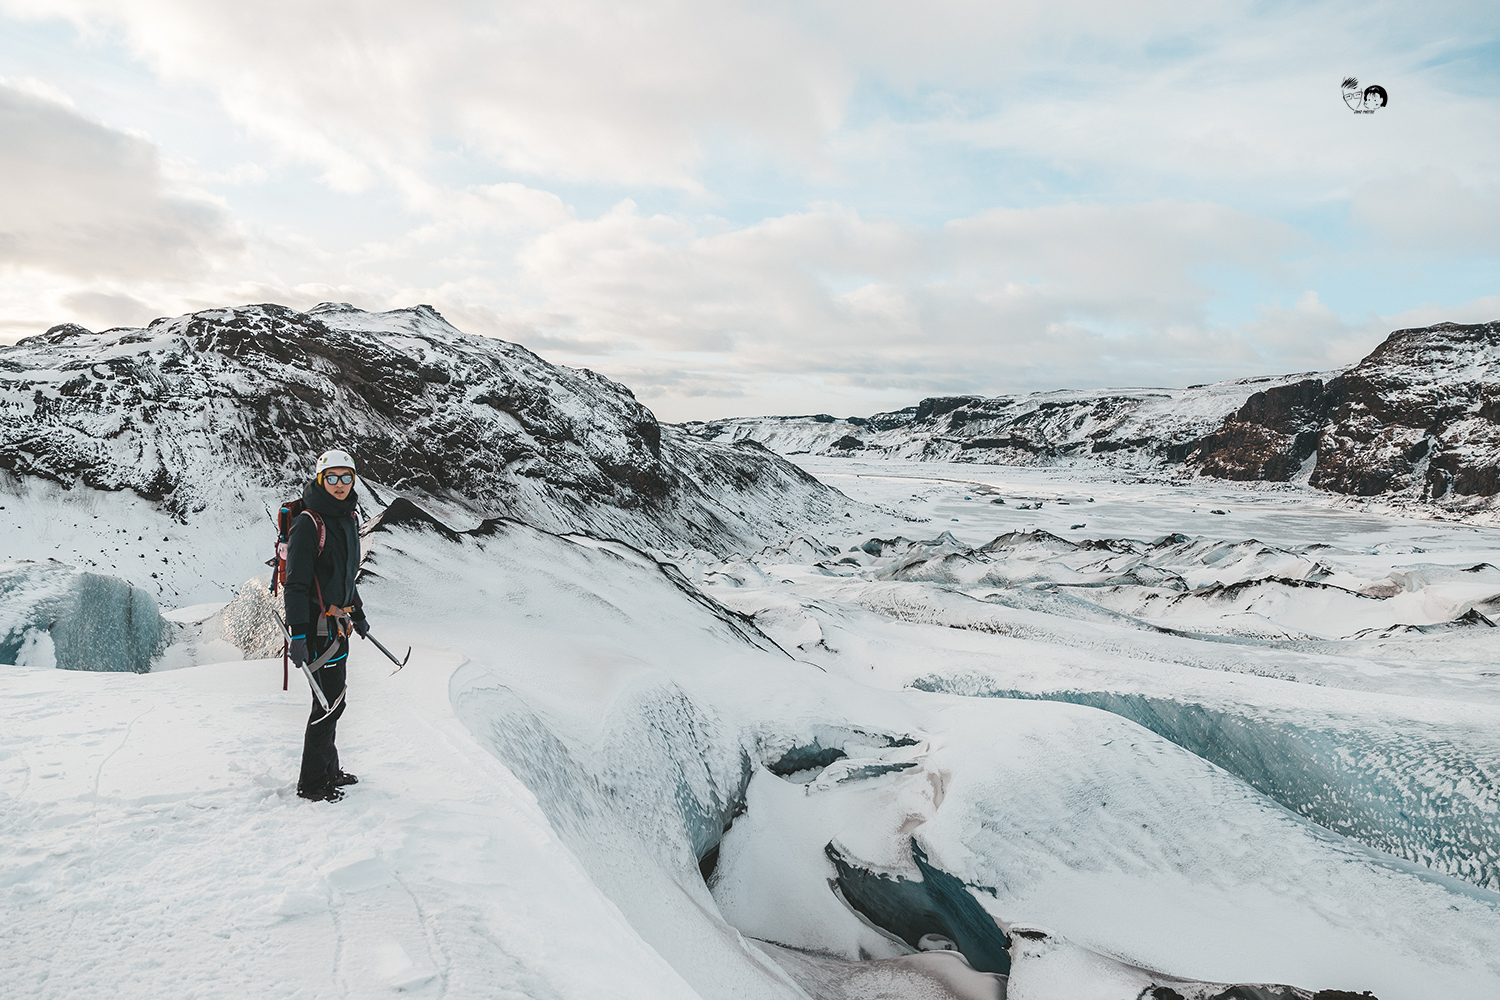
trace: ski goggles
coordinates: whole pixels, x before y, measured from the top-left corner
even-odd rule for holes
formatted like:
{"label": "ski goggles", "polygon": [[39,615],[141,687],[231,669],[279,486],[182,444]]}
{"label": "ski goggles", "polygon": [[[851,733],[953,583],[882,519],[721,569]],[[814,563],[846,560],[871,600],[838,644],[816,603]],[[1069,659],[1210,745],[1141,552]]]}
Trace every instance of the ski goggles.
{"label": "ski goggles", "polygon": [[333,474],[324,472],[322,481],[326,484],[352,484],[355,478],[354,474],[350,473],[340,474]]}

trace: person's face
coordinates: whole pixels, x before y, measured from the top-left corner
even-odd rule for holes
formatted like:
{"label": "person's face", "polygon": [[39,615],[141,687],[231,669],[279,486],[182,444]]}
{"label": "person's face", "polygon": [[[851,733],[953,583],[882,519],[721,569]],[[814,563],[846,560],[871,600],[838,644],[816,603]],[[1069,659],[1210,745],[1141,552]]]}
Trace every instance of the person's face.
{"label": "person's face", "polygon": [[346,499],[352,490],[354,475],[353,469],[341,467],[327,469],[323,474],[323,486],[331,495],[340,500]]}
{"label": "person's face", "polygon": [[1378,93],[1372,92],[1365,95],[1364,100],[1364,107],[1367,109],[1374,109],[1381,106],[1381,98]]}

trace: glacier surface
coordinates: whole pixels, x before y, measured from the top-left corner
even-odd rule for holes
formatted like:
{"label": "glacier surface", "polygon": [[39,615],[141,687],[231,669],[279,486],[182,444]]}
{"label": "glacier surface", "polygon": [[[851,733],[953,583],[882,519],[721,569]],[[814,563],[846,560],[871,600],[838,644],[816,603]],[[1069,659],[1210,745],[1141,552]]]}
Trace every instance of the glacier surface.
{"label": "glacier surface", "polygon": [[[753,551],[658,550],[501,519],[452,524],[401,500],[367,524],[362,592],[381,641],[415,647],[403,671],[356,641],[339,748],[361,781],[338,806],[298,801],[292,787],[308,693],[284,691],[263,623],[264,588],[252,583],[171,615],[199,631],[201,655],[232,639],[249,658],[132,676],[6,667],[0,700],[0,868],[0,981],[20,995],[409,996],[1085,1000],[1430,998],[1500,996],[1500,895],[1493,884],[1497,706],[1489,571],[1500,562],[1500,533],[1389,517],[1226,486],[1178,490],[1037,471],[925,468],[893,477],[890,463],[806,463],[859,502],[847,523]],[[1145,590],[1201,601],[1193,615],[1156,614]],[[1250,582],[1278,601],[1214,597]],[[257,552],[257,532],[217,529]],[[1310,614],[1299,601],[1333,594]]]}

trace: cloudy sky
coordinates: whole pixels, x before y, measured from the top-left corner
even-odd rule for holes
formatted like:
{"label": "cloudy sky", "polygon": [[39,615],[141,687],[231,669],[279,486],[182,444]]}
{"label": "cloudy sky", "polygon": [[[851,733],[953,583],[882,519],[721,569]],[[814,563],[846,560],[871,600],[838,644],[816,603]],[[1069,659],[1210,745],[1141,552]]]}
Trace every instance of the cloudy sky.
{"label": "cloudy sky", "polygon": [[[376,310],[430,302],[463,330],[517,340],[552,360],[595,369],[625,382],[665,420],[774,412],[864,414],[941,393],[1189,383],[1346,365],[1400,326],[1500,319],[1500,5],[1479,2],[1042,2],[1038,0],[629,0],[424,0],[0,0],[0,343],[70,320],[98,329],[219,305],[274,301],[302,308],[330,299]],[[1355,115],[1340,97],[1347,76],[1387,89],[1389,106]]]}

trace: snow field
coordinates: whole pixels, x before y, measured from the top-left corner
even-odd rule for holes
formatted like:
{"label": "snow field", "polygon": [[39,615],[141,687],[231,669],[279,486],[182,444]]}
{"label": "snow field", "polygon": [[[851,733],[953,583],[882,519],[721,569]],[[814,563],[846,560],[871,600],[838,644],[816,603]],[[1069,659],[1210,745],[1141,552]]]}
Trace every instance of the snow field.
{"label": "snow field", "polygon": [[[892,946],[855,915],[830,903],[823,844],[847,838],[881,868],[897,868],[896,844],[913,835],[939,866],[998,894],[981,902],[1006,921],[1054,915],[1054,930],[1104,953],[1203,980],[1299,981],[1314,988],[1339,985],[1342,972],[1383,996],[1421,996],[1436,983],[1461,995],[1500,982],[1485,956],[1500,935],[1496,895],[1424,872],[1314,827],[1210,764],[1113,714],[1065,705],[966,699],[886,688],[844,669],[833,675],[765,649],[639,559],[626,561],[616,552],[515,528],[480,551],[466,542],[458,553],[433,532],[401,534],[373,550],[373,568],[384,579],[422,582],[447,641],[472,661],[453,680],[457,713],[536,793],[558,832],[646,938],[703,996],[758,995],[773,987],[756,962],[724,944],[725,922],[753,936],[855,959]],[[810,784],[790,785],[761,767],[831,728],[944,743],[917,767],[839,782],[849,767],[836,761]],[[713,825],[731,819],[711,882],[716,909],[706,907],[696,865]],[[1080,805],[1099,794],[1101,781],[1121,801],[1097,818]],[[481,588],[444,591],[438,576],[457,569]],[[932,820],[921,801],[934,786],[946,789]],[[731,815],[749,757],[744,815]],[[926,646],[928,669],[946,665],[942,646]],[[1148,824],[1127,840],[1119,832],[1141,815]],[[587,634],[573,634],[562,624],[588,618]],[[1088,898],[1109,901],[1083,919]],[[975,830],[1001,832],[974,843]],[[1009,887],[1028,901],[1013,907]],[[500,660],[484,649],[504,643]]]}
{"label": "snow field", "polygon": [[1492,562],[1500,566],[1500,528],[1480,517],[1461,523],[1436,520],[1414,511],[1393,512],[1378,502],[1338,496],[1286,484],[1244,484],[1206,479],[1175,481],[1121,470],[1032,468],[964,463],[887,461],[798,455],[791,458],[807,471],[855,500],[880,506],[888,512],[851,525],[850,537],[873,530],[888,530],[905,518],[911,523],[931,522],[922,538],[947,529],[967,544],[980,545],[1007,531],[1040,528],[1069,539],[1109,537],[1151,538],[1178,532],[1217,539],[1254,539],[1284,547],[1323,543],[1384,558],[1386,567],[1408,561]]}
{"label": "snow field", "polygon": [[[0,469],[0,552],[6,560],[58,561],[91,572],[120,577],[148,591],[166,609],[232,599],[245,579],[265,571],[264,561],[273,551],[276,533],[258,497],[223,496],[223,502],[188,523],[178,522],[150,503],[126,491],[108,492],[79,485],[71,490],[35,477],[18,478]],[[267,493],[266,503],[279,500]]]}
{"label": "snow field", "polygon": [[[921,878],[913,847],[1012,935],[1008,996],[1022,1000],[1131,1000],[1157,983],[1196,999],[1214,982],[1271,982],[1372,991],[1383,1000],[1500,996],[1500,898],[1474,869],[1464,883],[1366,846],[1375,824],[1335,834],[1277,798],[1318,789],[1289,747],[1326,748],[1329,774],[1374,780],[1367,798],[1421,803],[1401,840],[1430,864],[1486,857],[1486,833],[1456,820],[1493,814],[1497,689],[1477,630],[1344,642],[1162,634],[1089,601],[1045,604],[1042,590],[875,578],[878,559],[846,551],[871,536],[933,539],[946,528],[960,548],[1030,526],[1095,539],[1093,514],[1124,537],[1151,537],[1150,524],[1236,541],[1216,496],[1171,496],[1146,512],[1147,486],[1047,479],[1059,496],[1092,497],[1089,531],[1070,531],[1074,508],[1027,510],[976,500],[973,484],[881,477],[854,498],[873,502],[840,537],[787,543],[769,554],[675,553],[668,567],[626,545],[498,521],[462,534],[406,510],[368,533],[363,591],[378,638],[417,647],[403,672],[357,642],[339,745],[344,765],[363,777],[341,804],[306,803],[292,794],[308,697],[299,678],[282,694],[276,661],[217,663],[137,676],[5,667],[0,693],[0,984],[28,996],[412,996],[753,998],[998,997],[1001,981],[952,957],[925,954],[845,901],[828,848],[882,887]],[[1254,536],[1288,551],[1318,541],[1339,547],[1337,570],[1365,579],[1487,560],[1499,544],[1466,528],[1288,506],[1272,495]],[[1265,773],[1241,773],[1188,751],[1197,709],[1242,723]],[[1135,704],[1181,726],[1169,739],[1126,715]],[[1305,800],[1349,806],[1360,781],[1342,781]],[[212,608],[182,609],[172,619],[211,621]],[[1445,581],[1427,570],[1412,593]],[[231,597],[195,592],[194,605]]]}
{"label": "snow field", "polygon": [[0,744],[4,806],[0,811],[0,909],[0,979],[7,995],[34,997],[368,997],[381,995],[530,997],[599,995],[649,998],[693,995],[639,939],[556,839],[530,794],[458,724],[446,699],[446,681],[458,659],[437,649],[417,649],[409,666],[393,678],[378,651],[358,645],[351,657],[351,691],[340,737],[343,764],[363,777],[341,804],[307,803],[293,793],[308,698],[303,681],[282,693],[279,661],[243,661],[135,677],[7,667]]}

